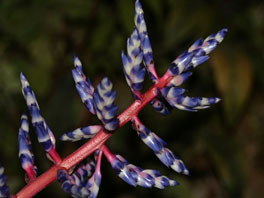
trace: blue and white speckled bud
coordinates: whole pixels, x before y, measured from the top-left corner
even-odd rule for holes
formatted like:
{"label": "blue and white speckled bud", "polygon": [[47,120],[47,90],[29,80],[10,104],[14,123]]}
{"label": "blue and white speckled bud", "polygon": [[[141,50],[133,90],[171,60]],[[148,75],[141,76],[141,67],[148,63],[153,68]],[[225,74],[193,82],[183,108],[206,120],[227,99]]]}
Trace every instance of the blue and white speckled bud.
{"label": "blue and white speckled bud", "polygon": [[209,36],[204,40],[203,39],[199,39],[193,43],[189,49],[183,53],[172,62],[170,67],[168,71],[173,75],[177,75],[182,73],[183,72],[191,69],[194,68],[209,59],[209,56],[206,56],[210,53],[216,48],[218,44],[222,42],[227,32],[227,29],[225,28],[216,33]]}
{"label": "blue and white speckled bud", "polygon": [[130,37],[127,41],[127,55],[125,55],[123,51],[121,56],[123,64],[123,69],[125,76],[127,82],[132,92],[136,99],[140,99],[140,94],[139,92],[142,88],[142,84],[144,81],[145,72],[145,68],[141,66],[143,55],[142,51],[140,47],[140,40],[137,29],[134,29],[134,30]]}
{"label": "blue and white speckled bud", "polygon": [[90,192],[89,198],[96,198],[99,191],[99,189],[101,182],[102,176],[100,171],[95,171],[95,173],[93,175],[88,181],[85,187],[86,188],[88,192]]}
{"label": "blue and white speckled bud", "polygon": [[178,182],[175,181],[168,178],[168,177],[161,175],[159,171],[153,170],[148,170],[150,169],[145,170],[130,163],[120,155],[115,155],[118,160],[119,160],[126,166],[137,185],[147,188],[151,188],[154,187],[162,189],[168,186],[174,186],[178,185]]}
{"label": "blue and white speckled bud", "polygon": [[81,193],[80,193],[82,186],[80,186],[76,185],[74,180],[69,178],[72,176],[68,175],[67,171],[63,170],[58,170],[57,177],[58,180],[61,184],[63,190],[68,193],[72,195],[72,197],[81,197]]}
{"label": "blue and white speckled bud", "polygon": [[26,102],[32,119],[32,124],[35,129],[38,139],[39,142],[45,151],[48,152],[55,148],[55,139],[53,134],[49,128],[44,118],[41,116],[39,106],[36,99],[35,95],[30,86],[25,76],[24,76],[21,72],[20,77],[22,88],[22,92],[24,96]]}
{"label": "blue and white speckled bud", "polygon": [[10,193],[9,188],[6,183],[7,182],[7,178],[5,174],[4,173],[4,169],[2,165],[0,163],[0,198],[10,198]]}
{"label": "blue and white speckled bud", "polygon": [[95,171],[94,173],[89,179],[85,186],[86,190],[89,192],[90,192],[89,198],[96,198],[98,194],[101,182],[102,177],[100,168],[101,166],[101,161],[103,152],[101,150],[97,150],[95,153],[95,158],[97,162],[96,165]]}
{"label": "blue and white speckled bud", "polygon": [[189,97],[181,94],[183,94],[184,93],[183,89],[177,87],[171,86],[173,87],[167,87],[162,89],[161,92],[164,97],[171,106],[181,110],[192,111],[196,111],[200,109],[205,109],[210,107],[210,105],[217,103],[221,100],[220,99],[216,97],[204,98],[206,97]]}
{"label": "blue and white speckled bud", "polygon": [[135,129],[142,140],[148,147],[154,151],[155,155],[159,158],[162,163],[168,167],[170,167],[177,172],[180,173],[188,175],[190,173],[189,172],[182,161],[172,153],[169,149],[165,147],[166,145],[165,141],[163,140],[154,133],[152,132],[142,124],[138,118],[139,117],[135,117],[131,120],[133,124],[133,128]]}
{"label": "blue and white speckled bud", "polygon": [[175,59],[171,64],[169,69],[168,70],[173,76],[181,74],[185,69],[191,62],[194,55],[192,52],[189,53],[185,51],[186,52],[184,52]]}
{"label": "blue and white speckled bud", "polygon": [[[94,161],[90,161],[85,164],[81,164],[71,175],[68,175],[67,171],[63,170],[59,170],[57,176],[58,181],[62,184],[62,187],[65,192],[69,193],[72,197],[81,198],[85,197],[90,198],[96,198],[99,188],[101,180],[101,176],[100,169],[101,158],[97,161],[96,170],[95,167]],[[88,181],[87,182],[87,177],[90,177]]]}
{"label": "blue and white speckled bud", "polygon": [[124,162],[117,157],[116,155],[112,155],[110,159],[105,153],[105,155],[107,159],[118,176],[124,181],[130,185],[135,186],[137,185],[135,178],[132,175],[132,174]]}
{"label": "blue and white speckled bud", "polygon": [[24,113],[21,117],[21,126],[19,130],[18,136],[19,152],[19,157],[22,167],[26,172],[29,178],[34,178],[36,175],[37,168],[34,165],[34,156],[32,152],[32,147],[29,135],[29,130],[28,119],[26,115]]}
{"label": "blue and white speckled bud", "polygon": [[148,35],[146,25],[144,18],[144,13],[140,2],[138,1],[140,0],[136,0],[135,5],[135,16],[134,20],[136,28],[138,31],[140,38],[141,42],[141,46],[143,53],[143,60],[146,68],[149,74],[150,78],[153,82],[157,82],[158,78],[158,76],[155,69],[153,56],[151,44]]}
{"label": "blue and white speckled bud", "polygon": [[116,92],[111,90],[113,86],[110,80],[106,77],[102,79],[102,80],[97,87],[94,92],[94,93],[93,97],[96,111],[96,114],[98,118],[103,124],[105,129],[111,131],[115,130],[118,126],[119,125],[119,121],[116,115],[118,107],[114,105],[114,101],[116,96]]}
{"label": "blue and white speckled bud", "polygon": [[93,87],[91,82],[90,81],[85,75],[82,69],[82,65],[80,59],[76,56],[74,56],[74,64],[75,68],[72,71],[72,75],[74,79],[76,87],[77,90],[80,96],[82,101],[90,112],[93,114],[95,114],[95,109],[93,101],[93,97],[94,87]]}
{"label": "blue and white speckled bud", "polygon": [[93,126],[89,126],[75,129],[75,130],[68,132],[62,135],[60,138],[63,141],[71,141],[73,142],[85,139],[89,139],[95,136],[103,127],[100,125],[91,125]]}
{"label": "blue and white speckled bud", "polygon": [[146,174],[150,177],[154,178],[154,182],[153,186],[160,189],[164,189],[165,187],[172,186],[176,186],[180,184],[178,182],[167,177],[162,175],[161,174],[160,172],[156,170],[146,169],[141,172],[142,174]]}

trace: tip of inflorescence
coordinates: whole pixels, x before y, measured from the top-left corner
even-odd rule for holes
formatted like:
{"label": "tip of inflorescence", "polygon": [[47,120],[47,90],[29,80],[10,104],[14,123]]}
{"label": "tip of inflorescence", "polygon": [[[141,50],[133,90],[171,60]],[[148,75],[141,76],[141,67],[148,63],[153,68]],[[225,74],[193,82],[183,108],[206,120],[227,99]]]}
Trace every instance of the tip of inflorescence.
{"label": "tip of inflorescence", "polygon": [[186,168],[183,172],[183,174],[189,176],[190,174],[189,170],[187,169]]}
{"label": "tip of inflorescence", "polygon": [[24,74],[21,72],[20,75],[20,79],[22,87],[25,87],[29,85],[28,81]]}
{"label": "tip of inflorescence", "polygon": [[228,29],[226,28],[224,28],[218,32],[223,36],[224,38],[225,36],[228,31]]}
{"label": "tip of inflorescence", "polygon": [[136,0],[135,5],[136,13],[138,11],[139,12],[143,12],[141,2],[138,0]]}
{"label": "tip of inflorescence", "polygon": [[74,68],[75,67],[79,67],[77,66],[81,67],[82,66],[81,62],[79,58],[76,54],[75,52],[73,55]]}
{"label": "tip of inflorescence", "polygon": [[26,79],[25,75],[21,72],[20,73],[20,79],[22,80],[26,80]]}
{"label": "tip of inflorescence", "polygon": [[215,99],[215,103],[217,103],[221,101],[221,99],[216,97]]}

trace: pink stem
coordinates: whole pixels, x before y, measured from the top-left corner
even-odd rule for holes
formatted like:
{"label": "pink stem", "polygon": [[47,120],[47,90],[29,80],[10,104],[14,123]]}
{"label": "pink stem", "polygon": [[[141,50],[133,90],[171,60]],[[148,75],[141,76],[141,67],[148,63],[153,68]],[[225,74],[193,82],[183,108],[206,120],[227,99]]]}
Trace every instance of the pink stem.
{"label": "pink stem", "polygon": [[50,152],[48,153],[53,161],[54,161],[55,164],[60,164],[62,160],[58,153],[57,153],[55,148],[52,148]]}
{"label": "pink stem", "polygon": [[34,167],[32,164],[31,166],[25,169],[27,175],[29,180],[30,181],[34,180],[36,177],[36,173],[34,169]]}
{"label": "pink stem", "polygon": [[101,167],[101,161],[103,152],[101,149],[98,157],[97,160],[97,162],[95,172],[96,172],[100,173],[98,174],[101,175],[101,169],[100,171]]}
{"label": "pink stem", "polygon": [[105,156],[110,163],[112,163],[116,158],[115,157],[104,144],[102,147],[103,148],[101,148]]}
{"label": "pink stem", "polygon": [[[58,154],[53,153],[52,158],[55,160],[56,164],[44,173],[38,177],[33,181],[29,183],[20,191],[16,194],[16,198],[28,198],[32,197],[46,187],[51,183],[57,179],[57,170],[62,169],[69,170],[96,150],[100,148],[112,134],[101,130],[97,135],[78,149],[61,161],[61,160]],[[130,121],[133,116],[137,115],[144,106],[150,102],[153,98],[157,96],[157,88],[163,88],[173,77],[167,72],[162,78],[160,78],[158,82],[143,95],[141,101],[137,100],[122,113],[117,117],[120,121],[119,128],[125,124]]]}

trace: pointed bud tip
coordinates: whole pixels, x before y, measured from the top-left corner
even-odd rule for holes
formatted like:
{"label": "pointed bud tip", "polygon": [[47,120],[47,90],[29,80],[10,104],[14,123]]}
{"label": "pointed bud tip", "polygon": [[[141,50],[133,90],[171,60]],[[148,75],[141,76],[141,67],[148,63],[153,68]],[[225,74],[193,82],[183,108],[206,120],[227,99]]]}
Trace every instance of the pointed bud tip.
{"label": "pointed bud tip", "polygon": [[189,176],[190,174],[189,170],[187,169],[186,168],[183,172],[183,174]]}
{"label": "pointed bud tip", "polygon": [[216,97],[215,99],[215,103],[217,103],[221,101],[221,99]]}
{"label": "pointed bud tip", "polygon": [[82,64],[80,60],[76,54],[74,52],[73,59],[74,63],[74,67],[78,67],[76,66],[82,67]]}
{"label": "pointed bud tip", "polygon": [[221,30],[219,31],[222,32],[224,34],[226,34],[228,32],[228,28],[224,28]]}
{"label": "pointed bud tip", "polygon": [[26,77],[25,76],[21,71],[20,76],[21,81],[22,80],[26,80]]}
{"label": "pointed bud tip", "polygon": [[22,87],[30,86],[29,85],[29,83],[27,79],[23,73],[21,71],[20,75],[20,79]]}

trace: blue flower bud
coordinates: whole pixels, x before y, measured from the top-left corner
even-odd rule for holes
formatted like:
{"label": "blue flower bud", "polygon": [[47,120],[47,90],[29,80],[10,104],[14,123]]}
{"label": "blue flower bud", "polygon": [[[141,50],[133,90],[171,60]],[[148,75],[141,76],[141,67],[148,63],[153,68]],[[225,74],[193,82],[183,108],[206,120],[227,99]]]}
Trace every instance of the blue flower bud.
{"label": "blue flower bud", "polygon": [[111,82],[108,78],[105,77],[99,84],[95,90],[93,96],[96,113],[97,116],[101,121],[104,125],[104,128],[110,131],[111,131],[115,130],[118,126],[119,125],[119,121],[117,117],[116,118],[117,106],[113,104],[116,96],[116,92],[112,90],[112,86],[113,86]]}
{"label": "blue flower bud", "polygon": [[72,75],[74,79],[76,87],[77,90],[80,96],[82,101],[90,112],[93,114],[95,114],[95,110],[93,100],[93,96],[94,88],[92,84],[88,78],[85,75],[82,69],[82,65],[80,59],[76,56],[74,56],[74,64],[75,68],[72,71]]}

